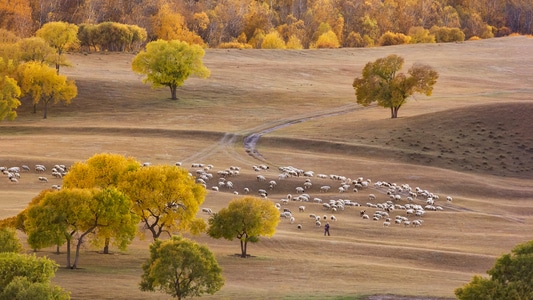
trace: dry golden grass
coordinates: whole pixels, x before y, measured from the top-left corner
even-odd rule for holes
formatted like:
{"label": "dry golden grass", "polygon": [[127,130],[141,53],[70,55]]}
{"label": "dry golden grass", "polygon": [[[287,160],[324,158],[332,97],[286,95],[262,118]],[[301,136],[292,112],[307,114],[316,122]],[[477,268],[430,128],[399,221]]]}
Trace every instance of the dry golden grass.
{"label": "dry golden grass", "polygon": [[[31,106],[25,102],[16,121],[0,123],[2,150],[0,166],[71,164],[102,152],[120,153],[157,164],[172,164],[181,160],[186,168],[194,162],[214,164],[215,172],[233,165],[242,167],[241,175],[232,179],[237,190],[266,188],[267,184],[258,182],[251,165],[268,164],[271,170],[261,173],[269,179],[278,179],[277,167],[290,165],[319,173],[368,178],[420,187],[439,194],[444,211],[427,213],[420,228],[397,226],[383,227],[382,222],[364,221],[359,216],[359,208],[350,208],[336,214],[338,221],[332,222],[331,237],[326,238],[307,215],[327,213],[318,204],[306,203],[306,213],[297,213],[300,202],[288,203],[303,231],[282,219],[275,235],[249,247],[250,260],[233,256],[240,249],[237,243],[200,236],[192,238],[208,246],[215,254],[224,271],[226,283],[220,293],[202,299],[348,299],[367,298],[371,295],[401,295],[411,298],[452,298],[454,289],[468,282],[474,274],[482,274],[493,265],[495,258],[509,251],[517,244],[531,239],[533,207],[533,121],[532,57],[533,39],[520,36],[452,44],[412,45],[366,49],[308,50],[289,51],[265,50],[208,49],[204,61],[213,74],[208,80],[190,78],[179,91],[179,101],[169,100],[169,90],[152,90],[130,71],[131,54],[70,54],[73,67],[61,71],[77,81],[79,95],[70,106],[57,105],[50,108],[47,121],[31,113]],[[136,240],[126,252],[103,255],[86,248],[80,259],[81,270],[60,269],[54,282],[71,291],[73,299],[167,299],[164,294],[139,292],[140,265],[148,256],[148,241]],[[393,53],[404,56],[407,68],[414,62],[428,63],[438,70],[440,77],[432,97],[417,96],[402,107],[396,120],[390,120],[388,110],[375,107],[361,108],[356,105],[352,82],[366,63]],[[61,180],[49,177],[49,184],[39,182],[35,172],[23,173],[18,185],[0,179],[0,218],[16,215],[42,189]],[[337,187],[337,183],[315,177],[309,195],[326,199],[349,199],[365,204],[369,193],[375,193],[381,203],[388,199],[384,192],[371,188],[355,193],[319,193],[318,186],[328,184]],[[276,202],[304,182],[300,177],[280,182],[268,195]],[[203,206],[218,210],[236,196],[229,192],[210,192]],[[257,148],[261,156],[254,158],[243,149],[243,136],[266,131]],[[52,249],[43,249],[37,255],[47,255],[64,265],[65,254],[55,255]],[[451,204],[441,199],[448,195],[455,197]]]}

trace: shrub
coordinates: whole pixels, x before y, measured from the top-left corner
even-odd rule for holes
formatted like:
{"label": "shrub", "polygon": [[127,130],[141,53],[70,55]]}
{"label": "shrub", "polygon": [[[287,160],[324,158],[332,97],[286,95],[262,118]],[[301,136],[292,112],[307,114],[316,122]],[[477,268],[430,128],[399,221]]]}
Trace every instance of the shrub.
{"label": "shrub", "polygon": [[333,31],[329,31],[320,35],[315,45],[316,48],[339,48],[340,44],[336,35]]}
{"label": "shrub", "polygon": [[410,37],[405,35],[401,33],[395,33],[388,31],[382,35],[379,40],[379,45],[384,46],[398,45],[405,44],[409,43],[410,39]]}
{"label": "shrub", "polygon": [[272,31],[266,35],[263,40],[261,44],[261,48],[264,49],[285,49],[286,47],[284,40],[281,38],[280,34],[276,31]]}
{"label": "shrub", "polygon": [[345,44],[343,45],[346,47],[365,47],[365,41],[361,35],[360,33],[352,31],[353,32],[350,32],[345,40]]}
{"label": "shrub", "polygon": [[465,40],[465,34],[458,28],[442,27],[436,26],[434,26],[430,28],[430,33],[434,35],[437,43],[456,42],[461,42]]}
{"label": "shrub", "polygon": [[410,42],[411,44],[424,43],[435,43],[435,35],[431,34],[429,30],[419,26],[415,27],[411,27],[408,34],[411,39],[410,38]]}

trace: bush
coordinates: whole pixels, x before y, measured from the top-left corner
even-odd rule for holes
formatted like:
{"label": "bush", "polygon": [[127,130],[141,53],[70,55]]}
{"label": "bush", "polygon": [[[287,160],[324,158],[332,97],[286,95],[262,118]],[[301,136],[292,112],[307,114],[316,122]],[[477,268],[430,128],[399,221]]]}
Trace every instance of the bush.
{"label": "bush", "polygon": [[362,34],[353,31],[351,32],[350,32],[345,40],[345,42],[344,46],[347,47],[355,48],[360,47],[365,47],[365,41],[361,35]]}
{"label": "bush", "polygon": [[291,49],[298,50],[303,49],[303,46],[299,38],[298,39],[295,35],[291,35],[288,41],[287,42],[286,47],[287,49]]}
{"label": "bush", "polygon": [[329,31],[320,35],[315,45],[316,48],[339,48],[340,44],[336,35],[332,30]]}
{"label": "bush", "polygon": [[0,252],[15,252],[17,253],[22,251],[23,250],[22,245],[20,241],[16,235],[16,233],[14,229],[6,227],[7,228],[0,228]]}
{"label": "bush", "polygon": [[272,31],[265,36],[261,44],[261,48],[264,49],[285,49],[286,47],[284,40],[281,38],[280,34],[276,31]]}
{"label": "bush", "polygon": [[410,40],[410,37],[405,35],[401,33],[395,33],[388,31],[382,35],[379,40],[379,45],[384,46],[399,45],[404,44],[408,44]]}
{"label": "bush", "polygon": [[430,28],[430,33],[434,35],[437,43],[457,42],[461,42],[465,40],[465,34],[458,28],[442,27],[436,26],[432,26],[434,27]]}
{"label": "bush", "polygon": [[435,35],[431,34],[429,30],[419,26],[415,27],[411,27],[408,34],[411,39],[410,38],[410,42],[411,44],[424,43],[435,43]]}

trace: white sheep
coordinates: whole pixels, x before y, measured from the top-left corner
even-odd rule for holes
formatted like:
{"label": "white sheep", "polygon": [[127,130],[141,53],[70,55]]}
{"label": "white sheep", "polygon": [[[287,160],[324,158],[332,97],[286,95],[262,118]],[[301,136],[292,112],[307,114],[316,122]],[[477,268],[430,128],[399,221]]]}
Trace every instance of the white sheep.
{"label": "white sheep", "polygon": [[291,225],[292,224],[295,222],[295,218],[292,216],[291,216],[289,221]]}
{"label": "white sheep", "polygon": [[219,187],[217,186],[213,186],[210,188],[214,191],[219,191]]}
{"label": "white sheep", "polygon": [[303,193],[304,192],[304,188],[302,187],[296,187],[296,193],[299,194]]}
{"label": "white sheep", "polygon": [[333,221],[337,221],[337,218],[333,215],[331,215],[330,219]]}
{"label": "white sheep", "polygon": [[315,224],[317,227],[321,227],[321,222],[317,220],[315,223]]}
{"label": "white sheep", "polygon": [[202,208],[202,212],[206,213],[210,215],[212,214],[212,210],[209,208]]}
{"label": "white sheep", "polygon": [[321,192],[327,192],[329,191],[331,187],[327,185],[323,186],[321,186],[320,189]]}
{"label": "white sheep", "polygon": [[299,212],[304,212],[305,210],[305,206],[299,206]]}
{"label": "white sheep", "polygon": [[297,227],[300,231],[302,228],[302,224],[298,224]]}
{"label": "white sheep", "polygon": [[38,178],[39,181],[44,182],[48,182],[48,179],[46,177],[42,177],[42,176]]}

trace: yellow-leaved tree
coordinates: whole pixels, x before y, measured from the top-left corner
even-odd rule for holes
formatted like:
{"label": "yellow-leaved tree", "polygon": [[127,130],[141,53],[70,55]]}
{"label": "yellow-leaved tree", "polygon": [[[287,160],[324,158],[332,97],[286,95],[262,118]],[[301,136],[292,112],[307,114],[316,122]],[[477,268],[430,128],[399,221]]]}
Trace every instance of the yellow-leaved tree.
{"label": "yellow-leaved tree", "polygon": [[154,239],[159,238],[162,233],[166,233],[170,236],[177,232],[187,231],[196,234],[205,230],[206,225],[204,220],[196,216],[205,199],[206,191],[202,185],[196,183],[194,178],[189,175],[188,171],[180,167],[168,165],[154,165],[145,167],[126,173],[118,187],[133,201],[131,210],[139,216],[146,229],[150,231]]}
{"label": "yellow-leaved tree", "polygon": [[[72,166],[67,174],[63,179],[63,188],[117,188],[120,182],[125,175],[140,168],[141,164],[133,158],[113,153],[100,153],[92,156],[85,162],[77,162]],[[91,240],[92,244],[98,246],[104,245],[103,253],[108,255],[109,251],[110,242],[113,242],[119,249],[124,250],[133,239],[137,231],[137,226],[139,222],[138,216],[132,212],[130,217],[125,219],[115,227],[101,227],[97,228],[98,232]]]}
{"label": "yellow-leaved tree", "polygon": [[184,17],[179,13],[173,10],[168,4],[162,5],[157,14],[152,17],[152,28],[157,38],[169,41],[174,40],[179,40],[191,44],[195,44],[203,46],[204,42],[199,35],[188,28]]}
{"label": "yellow-leaved tree", "polygon": [[43,118],[46,119],[48,110],[48,104],[52,103],[56,104],[61,101],[68,105],[77,95],[77,87],[73,80],[67,80],[67,77],[63,75],[58,75],[56,71],[48,66],[42,63],[32,61],[19,65],[18,71],[19,81],[23,95],[30,95],[33,101],[34,113],[36,113],[36,107],[41,101],[44,106]]}
{"label": "yellow-leaved tree", "polygon": [[280,219],[279,212],[272,202],[260,198],[249,196],[246,197],[238,198],[232,200],[227,207],[214,214],[209,220],[209,227],[207,231],[208,235],[216,239],[223,238],[231,241],[236,238],[240,241],[241,251],[241,258],[247,258],[247,246],[248,242],[254,243],[259,241],[259,236],[273,236]]}
{"label": "yellow-leaved tree", "polygon": [[19,98],[21,94],[21,90],[16,80],[8,75],[10,71],[15,69],[15,67],[11,60],[5,62],[0,56],[0,71],[0,81],[0,121],[5,120],[3,119],[14,120],[17,115],[16,110],[21,104]]}
{"label": "yellow-leaved tree", "polygon": [[69,64],[64,57],[64,52],[70,47],[75,47],[79,42],[77,37],[78,29],[77,25],[64,22],[51,22],[45,24],[36,32],[36,36],[44,39],[50,46],[56,50],[56,57],[55,61],[56,69],[57,73],[59,74],[60,65],[69,65]]}

